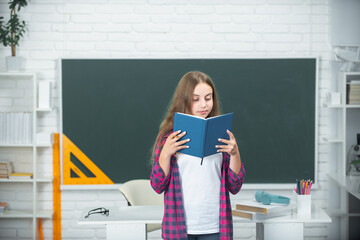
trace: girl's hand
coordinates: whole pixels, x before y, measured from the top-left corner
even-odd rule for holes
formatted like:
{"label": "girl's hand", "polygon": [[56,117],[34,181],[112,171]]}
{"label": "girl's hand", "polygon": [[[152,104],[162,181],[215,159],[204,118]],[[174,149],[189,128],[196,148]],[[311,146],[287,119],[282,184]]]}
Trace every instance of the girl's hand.
{"label": "girl's hand", "polygon": [[228,129],[227,132],[230,138],[229,140],[223,139],[218,139],[218,141],[227,144],[225,145],[216,145],[216,148],[219,148],[218,152],[225,152],[229,154],[231,156],[240,156],[240,155],[235,137],[234,136]]}
{"label": "girl's hand", "polygon": [[182,131],[180,130],[175,132],[174,132],[168,136],[168,137],[163,147],[161,154],[163,154],[168,158],[169,158],[178,151],[182,149],[188,148],[190,147],[182,144],[184,144],[190,141],[190,139],[187,139],[179,141],[178,140],[183,137],[186,133],[186,132],[179,133]]}

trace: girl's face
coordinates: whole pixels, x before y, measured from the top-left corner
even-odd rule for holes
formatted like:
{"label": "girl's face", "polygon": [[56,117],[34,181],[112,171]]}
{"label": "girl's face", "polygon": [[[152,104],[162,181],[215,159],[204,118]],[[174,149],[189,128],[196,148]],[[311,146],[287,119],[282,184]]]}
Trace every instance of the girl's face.
{"label": "girl's face", "polygon": [[206,83],[201,83],[197,84],[194,90],[193,95],[191,109],[191,113],[192,115],[200,117],[205,118],[209,115],[212,110],[213,106],[213,91],[211,87],[211,86]]}

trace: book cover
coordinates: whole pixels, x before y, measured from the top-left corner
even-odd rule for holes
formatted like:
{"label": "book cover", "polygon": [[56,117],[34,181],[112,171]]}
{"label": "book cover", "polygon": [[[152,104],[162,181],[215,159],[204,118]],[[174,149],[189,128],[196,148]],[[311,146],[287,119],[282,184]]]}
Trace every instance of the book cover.
{"label": "book cover", "polygon": [[6,213],[8,209],[8,205],[7,202],[0,202],[0,214],[5,214]]}
{"label": "book cover", "polygon": [[7,207],[7,202],[0,202],[0,209],[3,209]]}
{"label": "book cover", "polygon": [[12,166],[9,161],[0,161],[0,178],[8,178],[8,177],[12,172]]}
{"label": "book cover", "polygon": [[17,173],[13,173],[9,175],[9,179],[31,179],[33,175],[32,173],[25,173],[15,172]]}
{"label": "book cover", "polygon": [[232,215],[235,216],[246,218],[251,219],[251,221],[253,217],[253,213],[249,212],[236,210],[232,210]]}
{"label": "book cover", "polygon": [[231,130],[232,126],[233,113],[226,114],[205,119],[200,117],[190,115],[181,113],[175,113],[174,120],[174,131],[181,130],[182,132],[186,130],[186,134],[182,139],[191,139],[187,144],[189,148],[180,150],[179,152],[185,154],[195,156],[201,158],[217,153],[216,145],[222,145],[224,144],[218,141],[219,138],[225,139],[229,139],[229,136],[226,130]]}
{"label": "book cover", "polygon": [[256,201],[257,200],[252,200],[254,201],[246,201],[240,202],[236,204],[236,210],[240,210],[250,212],[265,214],[271,214],[277,212],[281,212],[290,210],[294,208],[293,204],[290,204],[292,203],[286,205],[282,204],[272,203],[269,205],[265,205]]}
{"label": "book cover", "polygon": [[234,216],[236,216],[246,218],[253,220],[260,219],[265,219],[282,216],[291,215],[291,209],[286,209],[288,210],[276,212],[265,214],[252,212],[237,210],[232,210],[233,217]]}

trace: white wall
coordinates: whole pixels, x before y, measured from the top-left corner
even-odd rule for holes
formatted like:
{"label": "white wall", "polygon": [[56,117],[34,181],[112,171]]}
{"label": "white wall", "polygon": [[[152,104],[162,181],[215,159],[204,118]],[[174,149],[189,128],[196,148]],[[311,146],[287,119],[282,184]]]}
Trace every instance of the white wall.
{"label": "white wall", "polygon": [[359,26],[360,18],[360,0],[348,0],[344,1],[340,0],[331,0],[329,12],[330,16],[330,27],[331,41],[332,45],[360,45],[360,30]]}
{"label": "white wall", "polygon": [[[175,0],[52,0],[33,0],[20,14],[21,18],[27,21],[29,28],[18,49],[18,55],[26,58],[26,70],[38,72],[40,80],[53,80],[53,99],[57,106],[59,96],[58,91],[56,60],[61,57],[112,58],[140,58],[159,57],[163,58],[192,57],[224,57],[319,56],[319,103],[323,103],[326,90],[329,86],[331,53],[328,48],[329,30],[328,0]],[[62,193],[62,239],[105,239],[105,228],[97,227],[88,228],[77,225],[77,220],[82,209],[88,206],[120,206],[126,204],[124,199],[117,190],[81,190],[73,191],[65,189]],[[326,192],[327,182],[327,145],[319,143],[319,188],[313,191],[313,201],[322,206],[326,207],[327,196]],[[29,222],[24,220],[0,221],[0,239],[15,239],[16,231],[21,236],[28,235]],[[327,224],[312,224],[305,227],[305,239],[325,239],[327,235]],[[57,109],[54,113],[44,114],[40,124],[44,130],[59,131],[59,114]],[[255,239],[255,226],[250,224],[235,225],[235,239]],[[42,187],[39,194],[40,198],[39,205],[45,208],[52,208],[52,187]],[[52,158],[51,151],[44,151],[41,155],[40,170],[46,174],[52,174]],[[327,113],[324,108],[319,108],[319,139],[329,131],[327,127]],[[3,187],[0,183],[0,194],[13,194],[15,199],[21,197],[15,193],[22,187],[14,184],[11,189]],[[0,71],[5,71],[5,56],[10,55],[10,49],[0,46]],[[244,190],[232,198],[233,204],[238,199],[252,199],[254,191]],[[52,239],[52,223],[49,219],[43,223],[45,239]],[[7,0],[0,0],[0,14],[7,17]],[[0,105],[12,104],[0,89]],[[159,239],[160,232],[151,233],[151,239]],[[273,193],[290,194],[290,191],[272,191]],[[243,159],[245,166],[252,159]],[[3,228],[10,230],[5,237]],[[0,158],[4,153],[0,151]]]}

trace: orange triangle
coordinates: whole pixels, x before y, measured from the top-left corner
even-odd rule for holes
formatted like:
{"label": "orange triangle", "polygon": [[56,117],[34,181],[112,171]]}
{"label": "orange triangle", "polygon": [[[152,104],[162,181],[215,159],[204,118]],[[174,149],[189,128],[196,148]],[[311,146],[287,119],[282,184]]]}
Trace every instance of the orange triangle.
{"label": "orange triangle", "polygon": [[[114,182],[99,168],[68,138],[63,134],[63,185],[80,184],[114,184]],[[71,154],[73,154],[80,162],[92,172],[95,177],[87,177],[71,160]],[[79,177],[75,178],[71,178],[71,170],[75,172]]]}

